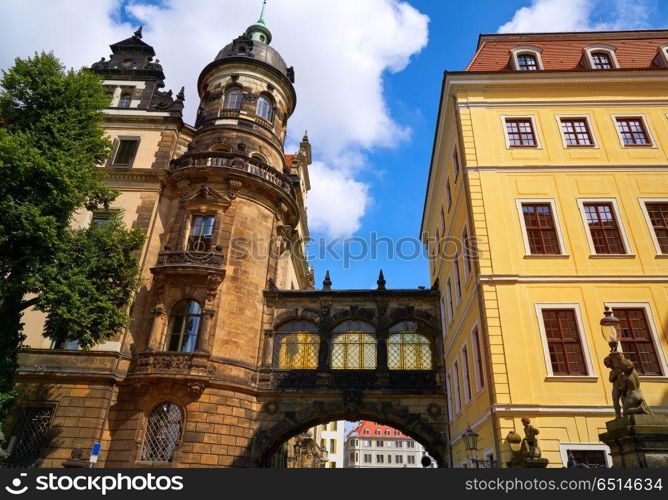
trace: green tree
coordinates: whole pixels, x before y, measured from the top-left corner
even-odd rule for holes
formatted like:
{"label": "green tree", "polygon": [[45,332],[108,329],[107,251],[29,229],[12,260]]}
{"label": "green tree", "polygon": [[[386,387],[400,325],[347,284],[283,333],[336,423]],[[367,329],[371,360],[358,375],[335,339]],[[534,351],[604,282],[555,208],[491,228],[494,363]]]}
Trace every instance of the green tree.
{"label": "green tree", "polygon": [[13,379],[23,336],[21,319],[24,311],[31,306],[48,313],[45,335],[57,341],[76,340],[86,349],[116,334],[129,320],[124,308],[138,285],[137,251],[141,246],[144,237],[139,230],[126,230],[117,219],[106,225],[78,231],[71,229],[72,217],[79,208],[106,207],[118,194],[106,186],[99,167],[109,155],[111,146],[100,125],[108,99],[98,76],[87,70],[67,70],[53,54],[42,53],[26,59],[17,58],[13,67],[2,73],[0,96],[0,420],[12,395]]}

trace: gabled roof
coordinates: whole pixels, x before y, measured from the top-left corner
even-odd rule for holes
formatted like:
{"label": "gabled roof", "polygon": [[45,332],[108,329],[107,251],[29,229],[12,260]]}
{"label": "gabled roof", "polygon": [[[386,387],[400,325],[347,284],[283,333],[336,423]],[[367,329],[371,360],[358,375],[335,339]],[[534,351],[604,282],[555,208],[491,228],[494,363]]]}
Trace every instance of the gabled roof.
{"label": "gabled roof", "polygon": [[126,39],[110,45],[113,53],[123,52],[125,53],[130,52],[146,54],[151,56],[155,56],[154,48],[141,40],[141,32],[139,29],[134,35]]}

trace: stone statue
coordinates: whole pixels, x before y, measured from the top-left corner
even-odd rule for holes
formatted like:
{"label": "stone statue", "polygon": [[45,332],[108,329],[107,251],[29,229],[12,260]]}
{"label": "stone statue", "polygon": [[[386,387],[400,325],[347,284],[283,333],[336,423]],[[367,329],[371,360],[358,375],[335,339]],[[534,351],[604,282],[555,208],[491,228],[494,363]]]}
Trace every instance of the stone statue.
{"label": "stone statue", "polygon": [[541,451],[539,446],[537,437],[539,431],[531,422],[529,418],[523,417],[521,421],[524,427],[525,438],[521,438],[519,434],[513,430],[509,432],[507,439],[511,452],[511,460],[506,464],[510,467],[535,468],[543,468],[548,466],[548,459],[541,458]]}
{"label": "stone statue", "polygon": [[539,430],[533,425],[528,417],[523,417],[521,421],[524,427],[525,437],[522,441],[521,452],[524,458],[536,459],[541,458],[541,451],[538,444],[537,435],[539,434]]}
{"label": "stone statue", "polygon": [[640,389],[640,381],[633,362],[627,358],[620,352],[611,352],[604,360],[605,366],[611,369],[609,379],[612,384],[612,393],[613,405],[617,418],[635,414],[652,414]]}

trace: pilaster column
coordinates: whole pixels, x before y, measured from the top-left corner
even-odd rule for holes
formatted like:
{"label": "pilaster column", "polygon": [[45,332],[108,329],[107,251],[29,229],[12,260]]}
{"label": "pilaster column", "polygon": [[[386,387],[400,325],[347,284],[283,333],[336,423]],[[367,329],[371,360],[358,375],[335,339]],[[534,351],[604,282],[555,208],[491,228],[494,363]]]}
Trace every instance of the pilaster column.
{"label": "pilaster column", "polygon": [[204,309],[201,319],[200,331],[197,338],[195,351],[199,353],[205,353],[210,354],[211,350],[210,341],[212,337],[213,318],[215,314],[215,309]]}

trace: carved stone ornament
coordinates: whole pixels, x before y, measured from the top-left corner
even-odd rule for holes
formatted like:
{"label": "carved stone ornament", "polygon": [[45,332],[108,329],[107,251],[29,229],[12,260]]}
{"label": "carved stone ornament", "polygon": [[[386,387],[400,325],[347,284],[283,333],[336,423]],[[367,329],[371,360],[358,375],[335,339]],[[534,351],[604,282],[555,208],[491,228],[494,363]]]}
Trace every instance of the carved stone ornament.
{"label": "carved stone ornament", "polygon": [[198,207],[204,204],[208,207],[215,206],[226,208],[232,203],[232,199],[227,194],[223,194],[204,184],[190,193],[186,194],[181,200],[181,204],[185,207]]}
{"label": "carved stone ornament", "polygon": [[207,279],[207,289],[206,293],[208,302],[212,302],[216,298],[218,289],[223,280],[223,276],[219,274],[210,274]]}
{"label": "carved stone ornament", "polygon": [[360,410],[362,397],[360,391],[356,390],[348,390],[343,392],[343,405],[347,416],[350,417],[349,420],[356,420]]}
{"label": "carved stone ornament", "polygon": [[439,404],[431,402],[428,406],[427,409],[427,413],[430,417],[434,418],[438,418],[442,413],[442,410]]}
{"label": "carved stone ornament", "polygon": [[189,396],[193,399],[199,398],[205,389],[207,385],[203,382],[189,382],[187,386]]}
{"label": "carved stone ornament", "polygon": [[274,400],[273,400],[266,402],[263,408],[265,412],[269,415],[274,415],[278,412],[279,404]]}

